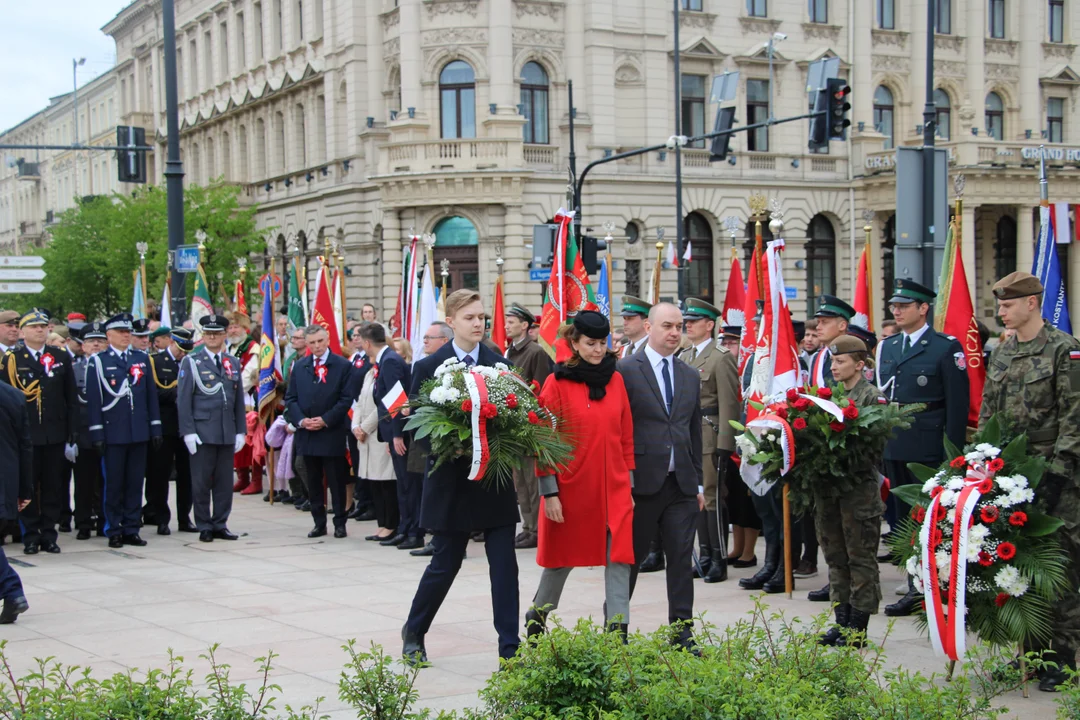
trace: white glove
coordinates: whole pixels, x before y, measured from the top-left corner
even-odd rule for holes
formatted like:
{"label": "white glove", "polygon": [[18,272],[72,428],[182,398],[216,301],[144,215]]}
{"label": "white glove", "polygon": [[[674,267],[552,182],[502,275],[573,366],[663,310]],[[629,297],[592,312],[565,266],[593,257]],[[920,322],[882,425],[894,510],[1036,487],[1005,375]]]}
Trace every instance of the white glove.
{"label": "white glove", "polygon": [[65,444],[64,453],[66,459],[71,463],[75,463],[79,452],[77,444]]}
{"label": "white glove", "polygon": [[242,434],[237,434],[235,437],[234,450],[234,454],[239,452],[245,445],[246,435]]}
{"label": "white glove", "polygon": [[197,434],[187,434],[183,439],[190,455],[196,454],[198,445],[203,443]]}
{"label": "white glove", "polygon": [[287,425],[286,430],[288,434],[295,434],[296,430],[296,427],[292,424],[291,423]]}

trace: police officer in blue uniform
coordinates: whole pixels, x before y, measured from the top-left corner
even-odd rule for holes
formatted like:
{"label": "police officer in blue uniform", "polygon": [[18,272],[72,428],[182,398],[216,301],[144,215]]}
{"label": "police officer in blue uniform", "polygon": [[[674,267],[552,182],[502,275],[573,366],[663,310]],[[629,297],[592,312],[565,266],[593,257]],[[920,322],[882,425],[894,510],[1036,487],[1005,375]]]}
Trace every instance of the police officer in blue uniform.
{"label": "police officer in blue uniform", "polygon": [[132,315],[120,312],[105,323],[109,347],[90,359],[86,389],[91,441],[105,463],[104,497],[105,529],[110,548],[119,548],[124,545],[143,546],[147,544],[139,535],[148,442],[158,451],[162,443],[162,432],[156,388],[147,354],[131,348]]}
{"label": "police officer in blue uniform", "polygon": [[79,424],[76,457],[73,468],[75,493],[74,519],[77,530],[76,540],[88,540],[96,527],[98,537],[104,537],[104,514],[102,508],[103,482],[101,460],[94,448],[89,429],[90,424],[86,390],[91,357],[108,347],[104,322],[92,322],[86,324],[79,332],[84,354],[75,360],[74,371],[79,407]]}
{"label": "police officer in blue uniform", "polygon": [[[878,386],[889,401],[903,405],[915,403],[926,404],[926,409],[915,415],[910,429],[897,431],[886,447],[884,456],[886,475],[894,487],[917,482],[906,465],[915,462],[934,467],[944,460],[944,436],[961,449],[965,445],[969,399],[969,386],[964,352],[957,339],[935,331],[927,322],[930,307],[936,297],[932,290],[908,278],[897,278],[890,307],[900,331],[878,344],[876,355]],[[908,593],[897,603],[886,606],[885,614],[893,617],[910,615],[922,602],[922,595],[915,592],[909,580]],[[896,515],[890,518],[890,526],[896,528],[900,519],[910,514],[910,507],[894,496]]]}

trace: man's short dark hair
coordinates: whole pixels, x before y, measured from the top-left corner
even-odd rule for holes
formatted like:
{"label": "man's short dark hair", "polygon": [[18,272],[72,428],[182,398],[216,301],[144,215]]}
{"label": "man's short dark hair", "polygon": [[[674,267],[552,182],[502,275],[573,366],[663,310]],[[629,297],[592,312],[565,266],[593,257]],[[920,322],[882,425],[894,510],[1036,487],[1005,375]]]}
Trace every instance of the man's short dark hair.
{"label": "man's short dark hair", "polygon": [[369,323],[359,328],[360,337],[365,340],[380,345],[386,344],[386,335],[384,327],[378,323]]}

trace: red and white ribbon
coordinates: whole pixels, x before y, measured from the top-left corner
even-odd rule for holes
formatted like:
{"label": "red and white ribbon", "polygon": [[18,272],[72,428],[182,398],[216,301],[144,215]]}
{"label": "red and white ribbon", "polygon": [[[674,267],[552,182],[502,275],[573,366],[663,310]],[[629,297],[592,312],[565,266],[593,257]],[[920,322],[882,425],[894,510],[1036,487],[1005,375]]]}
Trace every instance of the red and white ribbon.
{"label": "red and white ribbon", "polygon": [[800,393],[798,397],[807,399],[825,412],[833,416],[837,422],[844,422],[843,413],[839,406],[830,400],[807,394]]}
{"label": "red and white ribbon", "polygon": [[[783,455],[783,463],[780,473],[782,477],[789,472],[795,461],[795,445],[793,432],[789,423],[774,413],[765,413],[746,424],[747,431],[752,432],[759,437],[767,430],[774,429],[779,431],[779,441]],[[750,490],[759,496],[763,496],[772,488],[773,483],[764,481],[761,476],[761,465],[744,462],[740,465],[741,476]]]}
{"label": "red and white ribbon", "polygon": [[320,364],[316,368],[316,375],[319,383],[326,383],[327,369],[325,365]]}
{"label": "red and white ribbon", "polygon": [[137,385],[142,377],[144,371],[139,365],[135,365],[130,368],[130,373],[133,380],[131,385]]}
{"label": "red and white ribbon", "polygon": [[41,363],[48,377],[52,377],[53,375],[52,369],[55,364],[55,359],[50,353],[44,353],[41,358]]}
{"label": "red and white ribbon", "polygon": [[964,486],[959,492],[953,517],[953,540],[950,561],[950,574],[947,597],[942,601],[936,558],[937,547],[943,542],[944,537],[933,535],[937,525],[935,518],[941,503],[941,492],[932,498],[920,531],[922,553],[920,570],[924,588],[924,600],[931,640],[935,651],[954,661],[959,660],[966,652],[966,579],[967,557],[970,538],[970,520],[982,494],[978,488],[985,480],[992,479],[994,473],[987,468],[985,463],[980,462],[968,467]]}
{"label": "red and white ribbon", "polygon": [[485,378],[481,373],[475,372],[463,373],[463,378],[472,406],[471,412],[472,438],[472,461],[468,478],[473,481],[482,479],[486,472],[489,459],[489,449],[487,435],[487,420],[482,415],[482,409],[489,401],[489,396]]}

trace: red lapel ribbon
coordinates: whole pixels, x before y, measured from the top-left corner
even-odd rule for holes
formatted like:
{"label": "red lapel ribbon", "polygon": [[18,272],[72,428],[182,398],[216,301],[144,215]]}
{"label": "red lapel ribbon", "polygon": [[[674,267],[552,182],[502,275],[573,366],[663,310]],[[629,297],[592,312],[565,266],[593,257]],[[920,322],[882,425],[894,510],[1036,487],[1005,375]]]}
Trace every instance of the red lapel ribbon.
{"label": "red lapel ribbon", "polygon": [[143,374],[143,371],[141,367],[137,365],[130,367],[130,373],[133,379],[133,385],[137,385],[139,381]]}
{"label": "red lapel ribbon", "polygon": [[327,369],[325,365],[321,364],[317,364],[316,367],[315,372],[319,382],[324,384],[326,381]]}
{"label": "red lapel ribbon", "polygon": [[55,358],[51,354],[45,353],[41,356],[41,362],[47,375],[52,377],[52,369],[55,364]]}

